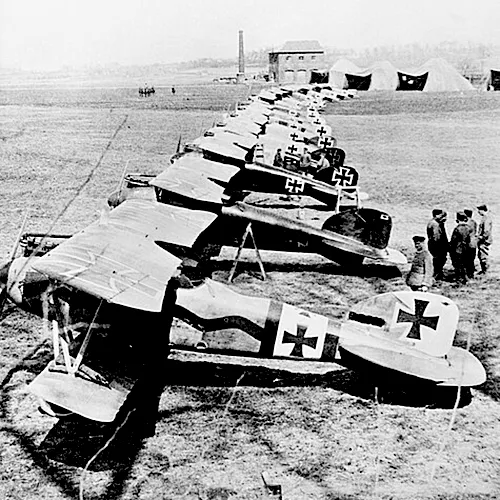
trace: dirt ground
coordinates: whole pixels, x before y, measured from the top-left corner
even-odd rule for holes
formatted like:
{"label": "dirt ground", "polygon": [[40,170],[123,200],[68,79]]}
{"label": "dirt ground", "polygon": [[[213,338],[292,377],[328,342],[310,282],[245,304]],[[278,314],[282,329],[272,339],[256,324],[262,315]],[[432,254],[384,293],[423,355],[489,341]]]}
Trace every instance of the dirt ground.
{"label": "dirt ground", "polygon": [[[164,364],[168,384],[162,396],[156,436],[142,441],[136,435],[133,415],[118,429],[74,418],[57,420],[37,412],[38,402],[25,390],[49,350],[39,320],[8,306],[0,323],[0,499],[245,499],[279,498],[265,488],[262,474],[281,487],[283,499],[492,499],[500,497],[500,326],[499,244],[494,240],[491,274],[458,288],[450,279],[434,290],[456,301],[461,315],[455,345],[469,348],[487,368],[488,382],[463,395],[460,407],[453,413],[456,392],[417,387],[375,386],[370,373],[362,374],[332,366],[231,359],[205,355],[176,353]],[[166,168],[178,142],[196,137],[248,91],[246,86],[210,85],[185,85],[172,95],[169,88],[158,89],[154,99],[139,98],[135,89],[3,89],[0,93],[0,260],[6,260],[28,209],[27,230],[73,233],[98,218],[108,194],[115,189],[126,164],[128,171],[157,173]],[[475,92],[442,94],[363,92],[357,100],[329,105],[325,115],[347,155],[347,163],[359,168],[361,188],[371,196],[365,205],[385,210],[394,217],[391,245],[411,257],[411,235],[423,232],[433,207],[440,206],[449,211],[448,232],[453,230],[454,211],[487,202],[494,220],[495,239],[500,233],[500,168],[500,94]],[[368,265],[352,274],[319,257],[267,253],[264,260],[269,279],[263,283],[250,253],[232,287],[244,293],[267,296],[335,317],[350,306],[377,293],[404,288],[404,270]],[[215,279],[227,280],[234,251],[227,249],[217,261]]]}

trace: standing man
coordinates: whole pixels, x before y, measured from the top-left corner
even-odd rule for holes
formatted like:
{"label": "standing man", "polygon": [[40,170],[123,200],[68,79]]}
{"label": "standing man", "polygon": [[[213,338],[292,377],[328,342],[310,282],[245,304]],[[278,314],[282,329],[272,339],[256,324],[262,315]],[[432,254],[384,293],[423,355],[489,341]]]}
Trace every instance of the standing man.
{"label": "standing man", "polygon": [[447,217],[446,212],[441,209],[434,209],[432,212],[432,218],[427,225],[428,249],[433,258],[434,276],[435,280],[442,280],[443,276],[443,268],[446,263],[449,246],[448,238],[446,232],[445,224]]}
{"label": "standing man", "polygon": [[311,170],[312,160],[311,156],[306,146],[305,148],[304,146],[303,153],[300,158],[300,169],[301,173],[305,174],[309,174]]}
{"label": "standing man", "polygon": [[462,212],[457,212],[456,219],[457,225],[452,234],[450,241],[450,255],[455,272],[456,281],[466,285],[467,282],[467,264],[471,246],[471,229],[467,222],[467,216]]}
{"label": "standing man", "polygon": [[478,212],[480,216],[480,219],[478,227],[477,240],[477,248],[481,269],[480,274],[486,274],[489,267],[489,248],[492,243],[492,221],[489,215],[487,206],[483,204],[477,207]]}
{"label": "standing man", "polygon": [[477,250],[477,223],[472,217],[474,212],[470,209],[464,209],[463,213],[464,212],[468,219],[467,222],[471,230],[470,239],[470,250],[469,254],[467,258],[467,275],[469,279],[474,278],[475,270],[475,261]]}
{"label": "standing man", "polygon": [[413,240],[416,250],[411,267],[406,279],[407,285],[414,291],[420,291],[427,292],[432,285],[434,272],[433,268],[432,257],[431,255],[425,246],[425,236],[413,236]]}

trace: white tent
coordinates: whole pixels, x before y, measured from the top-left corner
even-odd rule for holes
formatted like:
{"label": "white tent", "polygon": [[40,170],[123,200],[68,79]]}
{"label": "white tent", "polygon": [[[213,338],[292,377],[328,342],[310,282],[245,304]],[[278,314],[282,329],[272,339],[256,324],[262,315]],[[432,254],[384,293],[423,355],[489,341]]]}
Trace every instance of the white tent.
{"label": "white tent", "polygon": [[433,92],[438,91],[454,91],[473,90],[472,84],[459,73],[453,66],[443,59],[429,59],[429,61],[417,68],[403,69],[396,68],[388,61],[378,61],[365,68],[360,68],[352,62],[342,58],[334,64],[330,71],[330,85],[342,88],[348,88],[350,84],[362,89],[364,84],[368,90],[421,90]]}

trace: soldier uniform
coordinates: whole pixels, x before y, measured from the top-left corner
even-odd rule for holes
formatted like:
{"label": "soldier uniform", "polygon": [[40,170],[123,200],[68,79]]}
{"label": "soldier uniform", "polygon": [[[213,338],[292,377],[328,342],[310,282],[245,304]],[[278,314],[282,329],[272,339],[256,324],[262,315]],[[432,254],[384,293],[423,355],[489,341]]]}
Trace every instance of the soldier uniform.
{"label": "soldier uniform", "polygon": [[412,263],[411,268],[407,276],[406,283],[413,291],[426,291],[432,286],[434,270],[433,268],[432,257],[428,250],[425,247],[425,237],[421,236],[414,236],[413,239],[416,250]]}
{"label": "soldier uniform", "polygon": [[433,258],[434,276],[436,280],[441,280],[443,276],[443,269],[446,262],[449,246],[448,238],[446,232],[445,224],[447,213],[440,209],[434,209],[432,212],[433,218],[427,225],[428,249]]}
{"label": "soldier uniform", "polygon": [[467,260],[470,254],[471,242],[471,229],[467,222],[467,216],[462,212],[457,212],[457,225],[452,234],[450,241],[450,255],[455,272],[456,280],[463,284],[467,284]]}
{"label": "soldier uniform", "polygon": [[487,205],[481,205],[476,208],[481,217],[478,227],[477,240],[477,248],[481,269],[480,274],[484,274],[487,272],[489,265],[489,248],[492,243],[492,221],[488,213]]}
{"label": "soldier uniform", "polygon": [[464,209],[463,213],[464,212],[468,219],[467,222],[471,230],[470,239],[470,245],[469,254],[467,258],[467,265],[466,270],[468,278],[473,278],[475,273],[475,261],[477,250],[477,223],[472,217],[473,211],[469,209]]}

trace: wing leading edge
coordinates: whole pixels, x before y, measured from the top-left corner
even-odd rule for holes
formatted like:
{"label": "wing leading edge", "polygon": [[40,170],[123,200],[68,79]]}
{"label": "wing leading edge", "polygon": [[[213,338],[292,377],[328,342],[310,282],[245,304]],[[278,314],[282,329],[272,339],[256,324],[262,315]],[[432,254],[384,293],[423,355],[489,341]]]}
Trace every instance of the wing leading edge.
{"label": "wing leading edge", "polygon": [[119,305],[152,312],[160,312],[166,286],[182,260],[158,246],[155,242],[160,241],[190,247],[201,232],[215,220],[216,215],[198,211],[194,212],[181,208],[143,200],[128,200],[110,213],[106,220],[94,223],[54,249],[36,263],[35,269],[53,279],[90,294]]}

